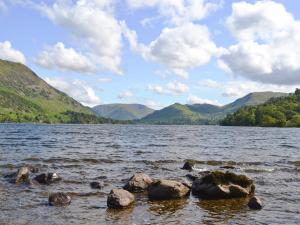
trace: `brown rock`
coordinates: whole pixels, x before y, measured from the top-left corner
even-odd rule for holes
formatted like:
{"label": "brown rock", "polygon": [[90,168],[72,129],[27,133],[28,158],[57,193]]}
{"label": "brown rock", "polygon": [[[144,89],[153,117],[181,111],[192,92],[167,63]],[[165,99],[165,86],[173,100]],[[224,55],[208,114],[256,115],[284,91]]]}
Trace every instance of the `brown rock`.
{"label": "brown rock", "polygon": [[29,177],[30,169],[27,167],[21,167],[18,171],[15,178],[15,183],[18,184],[25,182],[27,182]]}
{"label": "brown rock", "polygon": [[248,207],[255,210],[259,210],[263,208],[263,205],[261,201],[258,197],[255,196],[251,198],[248,203]]}
{"label": "brown rock", "polygon": [[133,194],[123,189],[113,189],[109,194],[107,200],[107,206],[110,208],[122,208],[128,206],[133,203],[135,199]]}
{"label": "brown rock", "polygon": [[62,206],[69,205],[71,202],[71,197],[68,195],[64,193],[60,192],[56,193],[53,193],[49,195],[49,204],[53,206]]}
{"label": "brown rock", "polygon": [[143,173],[137,173],[132,176],[124,187],[124,189],[129,191],[132,192],[141,192],[147,189],[149,186],[153,181],[149,176]]}

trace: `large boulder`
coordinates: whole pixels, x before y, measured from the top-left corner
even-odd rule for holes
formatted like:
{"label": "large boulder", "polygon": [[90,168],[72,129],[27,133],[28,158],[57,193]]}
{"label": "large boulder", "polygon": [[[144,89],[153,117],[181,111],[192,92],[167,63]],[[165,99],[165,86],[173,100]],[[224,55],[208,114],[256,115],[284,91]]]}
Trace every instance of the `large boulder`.
{"label": "large boulder", "polygon": [[15,176],[15,183],[18,184],[26,182],[28,182],[30,170],[31,169],[25,166],[23,167],[21,167],[18,171]]}
{"label": "large boulder", "polygon": [[148,193],[149,199],[154,200],[163,200],[176,199],[181,198],[188,195],[190,191],[190,189],[188,185],[177,181],[169,180],[159,180],[154,182],[149,186]]}
{"label": "large boulder", "polygon": [[249,179],[246,175],[237,175],[233,173],[227,172],[226,173],[219,171],[214,171],[201,178],[197,178],[192,185],[192,193],[204,199],[219,199],[238,198],[245,197],[253,194],[255,190],[255,186],[253,180]]}
{"label": "large boulder", "polygon": [[254,196],[249,200],[248,205],[248,207],[255,210],[259,210],[263,208],[263,205],[261,201],[258,197]]}
{"label": "large boulder", "polygon": [[127,191],[123,189],[113,189],[109,194],[107,200],[107,206],[110,208],[122,208],[128,206],[133,203],[135,199],[134,195]]}
{"label": "large boulder", "polygon": [[150,186],[153,181],[149,176],[143,173],[137,173],[132,176],[124,187],[124,189],[129,191],[132,192],[141,192],[145,190]]}
{"label": "large boulder", "polygon": [[65,206],[70,204],[71,202],[71,197],[68,195],[64,193],[60,192],[56,193],[51,193],[49,196],[49,204],[52,206]]}
{"label": "large boulder", "polygon": [[34,178],[34,180],[41,184],[49,184],[60,181],[62,178],[56,173],[43,173],[39,175]]}

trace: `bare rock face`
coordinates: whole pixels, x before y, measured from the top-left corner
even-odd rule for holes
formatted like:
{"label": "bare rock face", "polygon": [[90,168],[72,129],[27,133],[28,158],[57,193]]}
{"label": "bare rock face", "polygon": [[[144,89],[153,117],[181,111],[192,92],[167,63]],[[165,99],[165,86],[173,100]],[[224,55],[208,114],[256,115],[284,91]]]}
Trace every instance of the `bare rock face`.
{"label": "bare rock face", "polygon": [[18,184],[22,183],[27,182],[29,178],[30,168],[26,167],[21,167],[16,174],[15,179],[15,183]]}
{"label": "bare rock face", "polygon": [[154,200],[163,200],[176,199],[181,198],[188,195],[190,191],[190,188],[185,184],[177,181],[167,180],[159,180],[157,181],[156,181],[150,185],[148,192],[149,199]]}
{"label": "bare rock face", "polygon": [[34,180],[41,184],[49,184],[60,181],[62,178],[56,173],[46,173],[48,174],[43,173],[39,175],[34,178]]}
{"label": "bare rock face", "polygon": [[49,204],[52,206],[65,206],[70,204],[71,202],[71,197],[68,195],[64,193],[60,192],[56,193],[51,193],[49,196]]}
{"label": "bare rock face", "polygon": [[226,172],[226,173],[219,171],[215,171],[201,178],[197,178],[192,185],[192,192],[193,194],[205,199],[220,199],[237,198],[246,197],[253,194],[255,190],[254,181],[243,175],[237,175],[233,173]]}
{"label": "bare rock face", "polygon": [[110,208],[121,208],[126,207],[133,203],[135,199],[134,195],[127,191],[123,189],[113,189],[109,194],[107,200],[107,206]]}
{"label": "bare rock face", "polygon": [[137,173],[132,176],[124,187],[124,189],[129,191],[132,192],[141,192],[145,190],[150,186],[153,181],[149,176],[143,173]]}
{"label": "bare rock face", "polygon": [[255,210],[259,210],[263,208],[263,206],[262,201],[257,197],[255,196],[251,198],[248,203],[248,207]]}

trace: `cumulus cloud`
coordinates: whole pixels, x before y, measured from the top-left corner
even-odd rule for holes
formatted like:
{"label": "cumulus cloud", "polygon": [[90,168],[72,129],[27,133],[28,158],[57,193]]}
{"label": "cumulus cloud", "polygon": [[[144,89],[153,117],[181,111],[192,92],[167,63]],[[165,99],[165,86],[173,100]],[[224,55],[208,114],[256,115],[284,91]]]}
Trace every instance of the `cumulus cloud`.
{"label": "cumulus cloud", "polygon": [[220,105],[220,103],[216,100],[214,100],[204,99],[194,95],[189,95],[187,100],[188,104],[207,104],[216,105]]}
{"label": "cumulus cloud", "polygon": [[210,38],[210,34],[207,27],[191,23],[184,24],[184,25],[172,28],[164,28],[158,38],[150,43],[149,45],[138,43],[136,31],[129,30],[125,23],[122,24],[124,33],[130,44],[132,50],[142,55],[145,60],[156,62],[166,67],[175,74],[186,79],[188,76],[188,70],[208,63],[213,55],[217,54],[218,50],[215,44]]}
{"label": "cumulus cloud", "polygon": [[155,93],[159,94],[170,95],[179,95],[185,93],[189,91],[189,87],[185,84],[180,82],[170,82],[165,86],[149,84],[148,86],[148,90]]}
{"label": "cumulus cloud", "polygon": [[84,105],[92,107],[93,106],[100,104],[101,102],[100,98],[97,96],[94,89],[85,83],[79,80],[75,80],[69,81],[71,80],[65,80],[61,78],[48,78],[48,77],[44,80],[48,83],[59,90],[66,93],[76,100],[80,102]]}
{"label": "cumulus cloud", "polygon": [[233,3],[231,16],[227,20],[227,24],[229,29],[236,38],[238,43],[227,48],[220,57],[219,62],[220,68],[227,72],[235,75],[242,76],[254,81],[273,84],[283,84],[287,85],[300,84],[300,21],[295,19],[285,8],[282,4],[271,1],[259,1],[253,4],[244,2]]}
{"label": "cumulus cloud", "polygon": [[48,46],[45,50],[40,53],[36,60],[36,63],[46,68],[51,69],[58,69],[64,71],[74,71],[84,73],[88,73],[95,72],[96,68],[95,67],[88,57],[85,56],[81,53],[76,52],[73,48],[66,48],[63,43],[59,42],[53,46]]}
{"label": "cumulus cloud", "polygon": [[199,83],[200,85],[205,87],[212,88],[218,88],[220,85],[221,84],[216,81],[209,79],[204,79],[206,80],[201,80]]}
{"label": "cumulus cloud", "polygon": [[26,60],[24,54],[20,51],[17,50],[13,48],[11,43],[8,41],[3,41],[5,42],[0,42],[0,58],[2,59],[25,64],[26,62]]}
{"label": "cumulus cloud", "polygon": [[132,91],[128,90],[124,91],[120,93],[119,92],[118,98],[121,99],[132,97],[134,95]]}
{"label": "cumulus cloud", "polygon": [[[127,0],[128,6],[132,9],[137,9],[149,7],[153,7],[157,8],[159,15],[164,18],[170,23],[173,24],[178,25],[189,22],[196,21],[200,20],[204,18],[211,12],[221,7],[222,1],[217,2],[219,3],[214,3],[203,0]],[[151,18],[147,18],[147,21],[151,21]]]}
{"label": "cumulus cloud", "polygon": [[93,62],[102,69],[108,70],[117,74],[122,74],[121,66],[122,34],[119,22],[114,16],[113,5],[114,1],[106,0],[80,0],[75,2],[71,1],[61,1],[57,0],[51,5],[44,4],[40,5],[35,5],[36,8],[50,19],[54,23],[60,26],[68,31],[72,38],[77,44],[87,52],[86,55],[89,55]]}

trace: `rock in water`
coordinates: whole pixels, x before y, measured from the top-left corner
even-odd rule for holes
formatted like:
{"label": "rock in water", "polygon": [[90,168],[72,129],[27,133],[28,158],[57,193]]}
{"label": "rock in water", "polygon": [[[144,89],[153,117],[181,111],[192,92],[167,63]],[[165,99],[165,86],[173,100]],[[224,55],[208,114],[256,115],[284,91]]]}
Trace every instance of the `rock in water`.
{"label": "rock in water", "polygon": [[68,195],[64,193],[60,192],[56,193],[51,193],[49,196],[49,204],[53,206],[62,206],[69,205],[71,202],[71,197]]}
{"label": "rock in water", "polygon": [[147,189],[149,186],[153,181],[149,176],[143,173],[137,173],[132,176],[124,187],[124,189],[129,191],[132,192],[141,192]]}
{"label": "rock in water", "polygon": [[185,184],[177,181],[167,180],[160,180],[153,182],[150,186],[148,191],[148,195],[151,200],[162,200],[177,199],[185,196],[189,194],[190,190],[190,188]]}
{"label": "rock in water", "polygon": [[15,178],[15,183],[18,184],[25,182],[27,182],[29,177],[30,169],[27,167],[21,167],[18,171]]}
{"label": "rock in water", "polygon": [[248,207],[255,210],[259,210],[263,208],[263,205],[261,201],[258,197],[255,196],[251,198],[248,203]]}
{"label": "rock in water", "polygon": [[134,195],[127,191],[123,189],[113,189],[109,194],[107,200],[107,206],[110,208],[122,208],[128,206],[133,203],[135,199]]}
{"label": "rock in water", "polygon": [[105,185],[101,182],[94,181],[90,183],[90,187],[93,189],[102,189],[104,186]]}
{"label": "rock in water", "polygon": [[193,168],[195,164],[193,161],[187,161],[183,164],[185,165],[180,169],[187,170],[191,170],[189,171],[193,170]]}
{"label": "rock in water", "polygon": [[41,174],[35,177],[34,180],[41,184],[50,184],[61,180],[62,178],[55,173],[46,173],[48,174],[42,173],[44,174]]}
{"label": "rock in water", "polygon": [[214,171],[209,174],[195,180],[192,185],[192,192],[193,194],[205,199],[221,199],[236,198],[245,197],[253,194],[255,190],[255,186],[253,180],[249,179],[246,175],[237,175],[233,173],[227,172],[226,173],[219,171]]}

